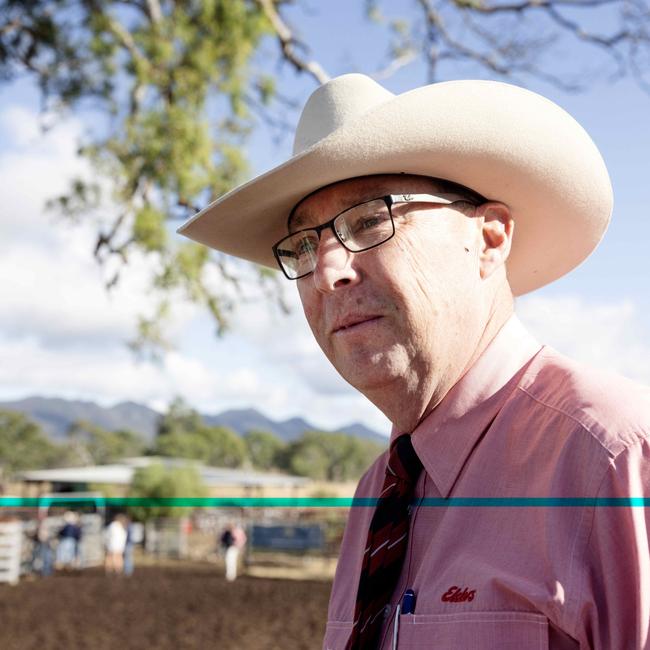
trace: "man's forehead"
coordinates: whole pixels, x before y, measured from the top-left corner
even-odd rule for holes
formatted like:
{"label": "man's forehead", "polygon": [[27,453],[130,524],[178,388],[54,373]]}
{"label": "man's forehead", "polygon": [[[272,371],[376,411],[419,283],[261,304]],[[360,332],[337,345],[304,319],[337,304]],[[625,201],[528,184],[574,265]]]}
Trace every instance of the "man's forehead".
{"label": "man's forehead", "polygon": [[294,209],[289,218],[288,225],[291,231],[323,221],[325,217],[329,218],[353,205],[382,196],[402,191],[419,189],[434,190],[436,186],[435,180],[426,177],[402,174],[382,175],[360,177],[337,182],[320,189],[302,199]]}

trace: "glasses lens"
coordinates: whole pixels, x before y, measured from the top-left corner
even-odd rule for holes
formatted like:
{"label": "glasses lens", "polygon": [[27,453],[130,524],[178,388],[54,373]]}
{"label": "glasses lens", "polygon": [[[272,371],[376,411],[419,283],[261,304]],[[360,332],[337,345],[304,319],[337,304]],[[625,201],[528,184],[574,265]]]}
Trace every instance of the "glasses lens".
{"label": "glasses lens", "polygon": [[285,272],[289,278],[294,279],[311,272],[315,269],[317,258],[316,252],[318,247],[318,235],[316,231],[309,230],[294,234],[281,241],[278,245],[276,250],[280,261]]}
{"label": "glasses lens", "polygon": [[388,207],[384,200],[378,199],[361,204],[344,212],[338,216],[334,223],[337,234],[348,250],[355,252],[361,251],[377,245],[391,238],[394,233],[394,227]]}

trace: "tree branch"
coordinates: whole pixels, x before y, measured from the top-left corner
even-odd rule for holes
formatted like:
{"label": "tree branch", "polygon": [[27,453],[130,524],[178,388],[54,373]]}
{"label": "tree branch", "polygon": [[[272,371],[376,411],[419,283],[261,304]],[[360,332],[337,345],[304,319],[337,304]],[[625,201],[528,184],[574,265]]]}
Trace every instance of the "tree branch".
{"label": "tree branch", "polygon": [[525,2],[491,6],[483,6],[474,0],[454,0],[455,5],[465,14],[465,22],[475,35],[484,41],[491,51],[484,51],[467,45],[465,41],[456,40],[446,28],[440,15],[435,9],[431,0],[418,0],[424,12],[429,31],[430,48],[439,40],[446,48],[444,52],[435,54],[435,64],[442,59],[461,59],[472,60],[500,75],[511,78],[515,73],[525,73],[550,83],[567,92],[576,92],[583,86],[577,81],[567,81],[558,76],[545,72],[529,60],[524,60],[524,55],[529,50],[538,52],[540,44],[499,40],[492,32],[484,30],[472,20],[472,15],[500,12],[518,13],[531,9],[542,9],[564,31],[587,43],[603,48],[617,62],[619,73],[625,68],[621,53],[615,47],[620,43],[632,40],[634,36],[629,30],[623,29],[610,36],[601,36],[589,33],[577,23],[563,16],[558,10],[559,6],[574,7],[593,6],[611,4],[620,0],[529,0]]}
{"label": "tree branch", "polygon": [[107,249],[109,255],[114,254],[119,255],[124,263],[127,263],[126,253],[126,249],[133,240],[129,240],[117,248],[113,245],[113,241],[127,216],[127,211],[120,214],[113,222],[112,226],[109,232],[99,232],[94,251],[94,257],[101,263],[106,259],[101,257],[101,253],[103,249]]}
{"label": "tree branch", "polygon": [[147,9],[147,13],[150,19],[153,24],[159,24],[163,20],[163,16],[160,4],[158,0],[147,0],[146,3]]}
{"label": "tree branch", "polygon": [[7,22],[0,26],[0,35],[3,35],[17,28],[24,28],[23,23],[18,19],[16,18],[8,22]]}
{"label": "tree branch", "polygon": [[[531,61],[526,59],[526,55],[534,51],[536,59],[541,49],[552,44],[555,39],[539,37],[526,40],[522,39],[518,40],[514,38],[508,41],[500,42],[494,33],[482,28],[480,24],[476,23],[472,15],[468,14],[464,18],[464,23],[475,35],[481,39],[500,56],[505,59],[504,65],[508,66],[513,73],[522,72],[548,82],[566,92],[576,92],[582,89],[583,85],[577,81],[566,81],[557,76],[542,70]],[[454,58],[453,53],[445,58]],[[583,81],[581,74],[579,79]]]}
{"label": "tree branch", "polygon": [[188,211],[192,213],[196,213],[200,211],[200,207],[185,200],[179,198],[177,201],[177,205],[180,207],[187,209]]}
{"label": "tree branch", "polygon": [[544,9],[551,6],[558,5],[577,8],[602,6],[619,2],[621,0],[527,0],[523,2],[497,5],[485,5],[472,0],[453,0],[457,7],[461,9],[483,14],[510,13],[522,13],[528,10],[540,9]]}
{"label": "tree branch", "polygon": [[256,0],[276,32],[284,58],[289,62],[300,72],[305,72],[309,74],[320,84],[327,82],[330,78],[323,68],[315,61],[306,61],[298,56],[296,52],[297,46],[304,47],[293,35],[291,31],[278,12],[273,0]]}
{"label": "tree branch", "polygon": [[[145,66],[149,66],[149,61],[142,54],[138,48],[131,34],[126,30],[122,24],[107,13],[106,16],[110,30],[132,57],[134,61]],[[139,81],[137,76],[135,76],[135,81],[130,93],[130,114],[133,115],[137,112],[142,101],[145,91],[141,82]]]}
{"label": "tree branch", "polygon": [[392,60],[388,65],[371,75],[376,80],[382,80],[388,78],[394,74],[400,69],[408,65],[416,58],[417,54],[416,50],[408,49],[400,55]]}
{"label": "tree branch", "polygon": [[498,74],[504,76],[510,76],[511,69],[507,66],[502,65],[492,57],[472,49],[464,44],[452,38],[448,31],[444,27],[441,17],[432,6],[430,0],[418,0],[425,13],[426,20],[429,27],[430,37],[434,41],[434,35],[439,35],[447,46],[451,48],[455,58],[465,58],[475,60]]}
{"label": "tree branch", "polygon": [[598,36],[587,32],[577,23],[562,16],[551,3],[545,8],[548,15],[560,26],[572,32],[578,39],[607,48],[611,52],[613,47],[630,36],[632,36],[628,30],[623,30],[609,37]]}

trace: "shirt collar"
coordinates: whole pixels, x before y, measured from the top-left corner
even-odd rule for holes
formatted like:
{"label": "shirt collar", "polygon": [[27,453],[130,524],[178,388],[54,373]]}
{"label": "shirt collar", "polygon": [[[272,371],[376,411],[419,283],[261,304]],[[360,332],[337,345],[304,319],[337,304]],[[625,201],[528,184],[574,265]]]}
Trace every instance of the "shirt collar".
{"label": "shirt collar", "polygon": [[[412,434],[413,446],[423,464],[424,469],[434,482],[441,495],[446,498],[449,494],[472,449],[496,416],[519,380],[520,372],[542,347],[527,331],[517,317],[513,314],[469,370],[454,385],[440,403],[415,429]],[[398,433],[394,428],[390,439],[397,437]]]}

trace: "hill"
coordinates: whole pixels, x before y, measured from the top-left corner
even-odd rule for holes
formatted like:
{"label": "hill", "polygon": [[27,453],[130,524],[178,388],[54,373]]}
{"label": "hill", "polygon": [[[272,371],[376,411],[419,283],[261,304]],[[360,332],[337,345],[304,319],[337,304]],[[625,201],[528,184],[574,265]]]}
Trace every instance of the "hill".
{"label": "hill", "polygon": [[[160,413],[144,405],[133,402],[122,402],[110,407],[104,407],[90,401],[71,400],[35,396],[19,400],[0,402],[0,409],[16,411],[23,413],[39,424],[52,440],[61,440],[72,423],[79,420],[86,420],[108,430],[128,429],[139,433],[149,442],[154,438]],[[241,435],[254,429],[272,432],[284,441],[296,440],[305,430],[322,430],[302,418],[293,418],[282,421],[273,420],[254,409],[238,409],[225,411],[216,415],[201,415],[205,422],[212,426],[227,426]],[[353,423],[335,430],[382,444],[387,444],[387,437],[378,433],[359,423]]]}

